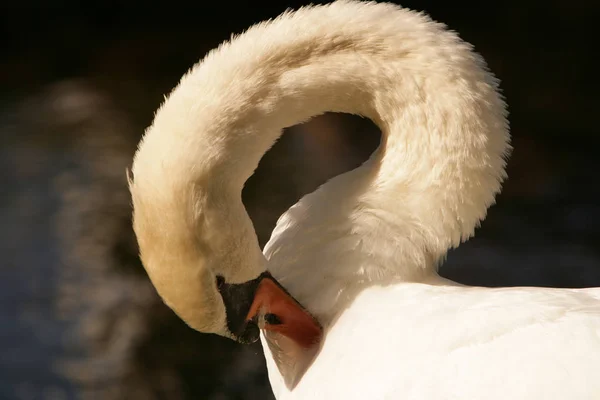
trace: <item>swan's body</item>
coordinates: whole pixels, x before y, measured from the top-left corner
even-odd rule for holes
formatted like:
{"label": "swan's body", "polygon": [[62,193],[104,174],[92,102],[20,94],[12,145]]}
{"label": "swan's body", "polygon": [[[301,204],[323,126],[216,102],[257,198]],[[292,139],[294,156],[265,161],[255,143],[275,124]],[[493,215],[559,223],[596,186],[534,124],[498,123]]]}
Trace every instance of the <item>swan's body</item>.
{"label": "swan's body", "polygon": [[321,352],[294,390],[287,389],[267,350],[267,362],[271,384],[278,399],[401,399],[418,400],[441,399],[466,400],[598,399],[600,395],[599,329],[598,324],[600,295],[597,290],[560,290],[537,288],[488,289],[415,283],[405,283],[386,287],[372,287],[362,292],[328,332]]}
{"label": "swan's body", "polygon": [[[161,296],[192,328],[243,340],[257,336],[246,328],[259,318],[271,383],[278,399],[598,399],[600,395],[600,289],[572,290],[524,288],[492,289],[463,287],[437,276],[437,266],[448,250],[471,236],[500,189],[509,139],[504,107],[496,82],[467,44],[424,16],[391,5],[343,1],[320,7],[306,8],[255,27],[212,52],[186,75],[158,112],[135,157],[131,186],[134,208],[134,224],[145,268]],[[381,147],[362,167],[333,179],[283,214],[262,256],[250,221],[241,202],[241,187],[283,129],[326,111],[362,114],[377,123],[384,136]],[[272,283],[256,290],[266,268],[319,322],[325,334],[314,333],[321,327]],[[267,314],[275,315],[274,323],[260,321]],[[239,305],[230,299],[242,296]]]}

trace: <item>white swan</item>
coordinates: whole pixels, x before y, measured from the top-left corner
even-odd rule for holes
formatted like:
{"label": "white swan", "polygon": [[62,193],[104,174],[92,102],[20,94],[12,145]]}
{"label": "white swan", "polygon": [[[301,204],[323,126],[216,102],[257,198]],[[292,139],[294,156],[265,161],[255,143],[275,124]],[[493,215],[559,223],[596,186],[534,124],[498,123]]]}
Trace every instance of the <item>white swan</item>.
{"label": "white swan", "polygon": [[[190,327],[244,341],[257,340],[259,324],[272,387],[278,399],[600,399],[600,291],[533,288],[485,288],[461,286],[437,276],[437,267],[448,250],[471,236],[500,189],[509,139],[505,105],[497,91],[497,83],[468,44],[427,17],[393,5],[339,1],[328,5],[304,8],[257,25],[211,52],[183,78],[156,114],[135,155],[130,185],[134,209],[134,225],[144,266],[161,297]],[[382,145],[362,167],[337,177],[305,197],[281,217],[263,254],[241,200],[241,188],[282,129],[327,111],[358,114],[371,118],[383,131]]]}

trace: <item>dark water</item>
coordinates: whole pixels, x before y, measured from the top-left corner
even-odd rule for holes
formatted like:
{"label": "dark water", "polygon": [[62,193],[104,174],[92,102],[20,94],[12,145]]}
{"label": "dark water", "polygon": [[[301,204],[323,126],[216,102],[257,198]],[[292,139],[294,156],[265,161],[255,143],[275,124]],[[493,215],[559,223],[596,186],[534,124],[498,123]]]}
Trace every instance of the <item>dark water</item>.
{"label": "dark water", "polygon": [[[1,13],[7,47],[1,69],[3,93],[0,99],[0,214],[0,279],[0,399],[264,399],[270,397],[260,346],[241,347],[219,337],[194,333],[161,304],[140,267],[129,219],[129,202],[124,173],[141,134],[163,96],[194,61],[231,32],[276,12],[260,3],[245,16],[235,18],[218,6],[188,13],[174,24],[162,20],[178,13],[165,7],[165,16],[155,10],[142,18],[141,12],[116,6],[110,12],[65,4],[66,9],[16,6]],[[588,55],[593,44],[581,30],[598,6],[591,2],[523,6],[516,2],[490,8],[479,6],[461,12],[460,4],[430,1],[413,7],[427,9],[472,40],[502,80],[510,107],[514,151],[509,163],[509,181],[474,239],[450,253],[441,274],[464,283],[491,286],[531,285],[566,287],[600,286],[600,164],[596,150],[598,130],[593,111],[599,105],[591,84],[584,79],[594,65]],[[368,120],[330,114],[289,130],[264,159],[245,189],[244,200],[263,244],[279,215],[290,205],[330,177],[359,165],[378,144],[378,132]],[[224,21],[219,28],[208,28],[197,21]]]}
{"label": "dark water", "polygon": [[23,159],[44,163],[31,167],[37,171],[28,171],[19,176],[4,175],[1,185],[3,189],[1,215],[3,223],[0,232],[0,248],[4,256],[0,273],[0,318],[2,350],[0,354],[0,399],[25,398],[42,390],[49,399],[52,393],[59,395],[67,393],[68,381],[54,371],[53,363],[67,351],[63,342],[69,323],[56,318],[53,304],[56,297],[57,274],[60,264],[56,238],[52,231],[53,217],[59,207],[56,197],[50,194],[50,178],[59,172],[62,157],[58,154],[43,154],[44,161],[40,160],[39,150],[6,146],[2,150],[2,170],[7,171],[16,171]]}

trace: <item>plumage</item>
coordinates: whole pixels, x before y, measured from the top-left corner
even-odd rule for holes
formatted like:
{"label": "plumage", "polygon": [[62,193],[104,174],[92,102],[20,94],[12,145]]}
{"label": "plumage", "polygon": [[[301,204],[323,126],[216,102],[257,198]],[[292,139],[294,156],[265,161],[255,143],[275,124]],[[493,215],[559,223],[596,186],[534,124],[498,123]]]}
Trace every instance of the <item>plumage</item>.
{"label": "plumage", "polygon": [[[505,179],[505,160],[510,151],[506,106],[498,90],[498,83],[477,54],[454,33],[424,15],[386,3],[339,1],[323,6],[306,7],[255,26],[212,51],[186,74],[158,111],[135,156],[130,184],[134,209],[134,225],[144,266],[162,299],[194,329],[237,338],[227,327],[227,311],[215,280],[216,275],[234,285],[254,280],[266,270],[323,326],[323,339],[310,351],[299,351],[267,328],[262,335],[271,384],[278,399],[597,399],[600,395],[600,289],[484,288],[463,286],[439,277],[436,270],[448,251],[473,235]],[[283,129],[328,111],[358,114],[372,119],[383,132],[382,146],[361,167],[332,179],[282,215],[263,254],[241,199],[242,186]]]}

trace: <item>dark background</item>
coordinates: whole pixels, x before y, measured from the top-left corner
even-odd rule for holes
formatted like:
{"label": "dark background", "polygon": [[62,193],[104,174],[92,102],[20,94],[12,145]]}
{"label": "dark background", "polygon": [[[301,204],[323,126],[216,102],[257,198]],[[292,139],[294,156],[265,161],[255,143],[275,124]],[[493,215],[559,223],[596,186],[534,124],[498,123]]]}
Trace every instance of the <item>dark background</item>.
{"label": "dark background", "polygon": [[[274,3],[196,2],[195,7],[177,1],[140,3],[55,1],[51,3],[5,1],[0,6],[0,167],[4,172],[0,178],[0,399],[269,399],[270,393],[260,346],[240,346],[223,338],[195,333],[175,317],[158,299],[137,259],[135,241],[130,226],[130,209],[125,173],[143,129],[152,121],[153,112],[185,71],[208,50],[251,24],[306,3],[297,1]],[[476,237],[450,254],[441,274],[464,283],[483,285],[600,286],[600,196],[598,148],[598,96],[595,31],[600,9],[598,1],[532,1],[472,2],[443,0],[403,1],[405,7],[422,10],[456,30],[482,54],[502,83],[509,106],[514,149],[508,168],[509,180]],[[332,176],[359,165],[378,144],[379,132],[368,120],[330,113],[289,131],[265,157],[244,191],[244,198],[263,245],[279,215],[299,198]]]}

